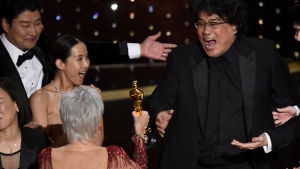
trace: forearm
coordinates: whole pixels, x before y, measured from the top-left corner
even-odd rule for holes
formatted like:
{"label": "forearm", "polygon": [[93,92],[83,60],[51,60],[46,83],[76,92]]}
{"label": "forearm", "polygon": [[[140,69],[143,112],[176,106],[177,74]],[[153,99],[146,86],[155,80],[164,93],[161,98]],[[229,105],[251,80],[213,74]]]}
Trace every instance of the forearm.
{"label": "forearm", "polygon": [[133,160],[143,169],[147,169],[148,167],[148,160],[147,153],[145,147],[145,142],[142,137],[141,137],[137,135],[136,135],[132,137],[134,144],[135,145],[134,148]]}
{"label": "forearm", "polygon": [[299,132],[300,134],[300,116],[299,116],[292,118],[284,124],[277,127],[273,129],[268,130],[267,132],[269,135],[272,142],[272,151],[277,151],[284,147],[288,145],[293,141],[300,137]]}
{"label": "forearm", "polygon": [[122,62],[125,62],[129,60],[127,43],[125,42],[120,42],[115,44],[113,43],[102,42],[86,41],[85,43],[87,47],[88,52],[91,64],[93,65],[102,64],[110,64]]}

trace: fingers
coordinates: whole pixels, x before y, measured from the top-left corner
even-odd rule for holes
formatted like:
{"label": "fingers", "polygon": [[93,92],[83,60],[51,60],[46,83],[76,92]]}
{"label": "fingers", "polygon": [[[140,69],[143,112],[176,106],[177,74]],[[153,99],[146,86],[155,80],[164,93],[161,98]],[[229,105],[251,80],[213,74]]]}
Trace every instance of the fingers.
{"label": "fingers", "polygon": [[172,115],[174,112],[174,110],[170,109],[172,110],[163,111],[159,113],[156,117],[156,120],[155,125],[157,126],[157,130],[158,130],[160,136],[163,137],[164,137],[166,127],[167,128],[170,118],[171,120]]}
{"label": "fingers", "polygon": [[278,112],[274,112],[273,110],[272,115],[274,116],[278,116],[280,114]]}
{"label": "fingers", "polygon": [[279,120],[276,120],[274,121],[276,126],[281,125],[283,122]]}
{"label": "fingers", "polygon": [[37,129],[42,129],[43,127],[37,123],[35,122],[30,122],[25,125],[23,126],[26,127]]}
{"label": "fingers", "polygon": [[166,49],[171,49],[177,47],[177,45],[176,44],[164,43],[163,42],[163,47]]}
{"label": "fingers", "polygon": [[161,35],[161,32],[159,32],[156,34],[148,37],[148,39],[154,40],[154,41],[158,39]]}
{"label": "fingers", "polygon": [[255,143],[242,143],[236,140],[233,140],[231,143],[231,144],[236,146],[242,149],[251,149],[249,150],[255,149]]}
{"label": "fingers", "polygon": [[158,134],[163,138],[165,133],[165,130],[157,127]]}
{"label": "fingers", "polygon": [[150,117],[147,111],[144,111],[140,114],[142,115],[137,115],[137,114],[134,110],[132,113],[134,119],[134,123],[135,129],[136,134],[141,134],[144,130],[146,126],[147,128],[149,121]]}
{"label": "fingers", "polygon": [[169,48],[164,48],[164,54],[167,54],[171,52],[173,50]]}
{"label": "fingers", "polygon": [[172,109],[168,111],[168,114],[171,115],[174,113],[174,110]]}
{"label": "fingers", "polygon": [[277,108],[276,110],[281,113],[282,113],[289,110],[290,106],[283,108]]}
{"label": "fingers", "polygon": [[264,141],[263,137],[259,136],[261,137],[254,137],[252,138],[252,142],[263,142]]}
{"label": "fingers", "polygon": [[166,122],[163,121],[163,116],[161,115],[159,116],[157,116],[155,124],[157,126],[157,130],[160,136],[163,137],[164,137],[165,131],[166,126],[167,126]]}
{"label": "fingers", "polygon": [[174,48],[178,46],[174,44],[163,44],[164,49],[163,53],[164,51],[163,56],[164,57],[168,57],[169,53],[173,50],[171,49]]}

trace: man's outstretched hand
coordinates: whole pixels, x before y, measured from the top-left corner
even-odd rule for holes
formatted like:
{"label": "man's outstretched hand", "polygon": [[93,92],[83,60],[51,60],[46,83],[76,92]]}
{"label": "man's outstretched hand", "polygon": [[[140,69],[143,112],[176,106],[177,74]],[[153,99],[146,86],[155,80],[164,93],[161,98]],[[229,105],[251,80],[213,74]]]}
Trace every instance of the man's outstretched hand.
{"label": "man's outstretched hand", "polygon": [[168,43],[161,43],[157,41],[156,40],[161,36],[161,32],[158,32],[157,34],[150,36],[149,36],[140,44],[141,56],[146,57],[150,59],[152,59],[166,61],[166,57],[168,56],[168,54],[173,50],[171,49],[177,47],[177,45]]}

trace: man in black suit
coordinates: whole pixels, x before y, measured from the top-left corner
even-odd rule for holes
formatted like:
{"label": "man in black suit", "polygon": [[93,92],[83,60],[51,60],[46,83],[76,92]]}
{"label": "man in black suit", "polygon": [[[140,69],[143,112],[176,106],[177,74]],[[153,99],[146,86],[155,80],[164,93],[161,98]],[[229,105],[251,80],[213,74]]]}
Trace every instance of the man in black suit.
{"label": "man in black suit", "polygon": [[[299,115],[300,113],[300,108],[299,110],[300,104],[299,102],[298,104],[294,106],[290,106],[283,108],[278,108],[277,110],[273,112],[273,116],[277,125],[281,125],[283,124],[291,118]],[[295,40],[300,41],[300,32],[299,34],[300,28],[300,1],[297,1],[293,6],[291,9],[291,14],[293,22],[293,26],[295,30]]]}
{"label": "man in black suit", "polygon": [[[0,76],[4,76],[10,78],[22,88],[22,94],[26,94],[28,98],[34,92],[50,82],[49,72],[46,67],[46,63],[50,60],[46,54],[36,45],[42,31],[41,8],[39,0],[0,0],[0,14],[3,32],[0,38]],[[126,61],[132,58],[136,58],[143,56],[153,59],[165,60],[168,54],[175,45],[173,44],[165,44],[154,41],[161,35],[159,33],[153,36],[149,36],[142,44],[132,44],[121,42],[116,44],[100,42],[86,42],[90,58],[91,64],[101,64],[114,63]],[[47,49],[48,44],[44,45]]]}
{"label": "man in black suit", "polygon": [[[264,146],[265,152],[268,153],[272,151],[277,151],[289,145],[293,141],[300,137],[300,123],[299,108],[300,104],[296,105],[282,108],[278,108],[276,113],[274,110],[273,114],[275,122],[279,126],[273,129],[268,130],[263,134],[257,137],[254,137],[251,141],[246,144],[240,142],[236,140],[233,141],[232,144],[240,147],[246,149],[255,149]],[[293,21],[293,26],[295,30],[296,34],[295,40],[300,41],[300,0],[293,5],[291,9],[291,13]]]}
{"label": "man in black suit", "polygon": [[[208,168],[221,169],[276,169],[276,153],[265,154],[262,148],[250,151],[233,146],[231,142],[233,138],[246,142],[255,136],[275,126],[272,116],[272,108],[289,106],[293,103],[293,97],[290,85],[290,73],[287,65],[278,54],[272,41],[263,39],[250,38],[243,36],[246,26],[246,14],[244,1],[238,0],[192,0],[190,6],[196,17],[196,26],[199,42],[187,44],[176,48],[171,53],[162,79],[150,97],[146,100],[145,108],[155,120],[156,127],[160,135],[163,136],[172,116],[172,127],[165,147],[160,159],[159,168],[164,169],[180,169],[184,168],[195,169],[204,169]],[[177,105],[175,111],[172,111],[175,99]]]}

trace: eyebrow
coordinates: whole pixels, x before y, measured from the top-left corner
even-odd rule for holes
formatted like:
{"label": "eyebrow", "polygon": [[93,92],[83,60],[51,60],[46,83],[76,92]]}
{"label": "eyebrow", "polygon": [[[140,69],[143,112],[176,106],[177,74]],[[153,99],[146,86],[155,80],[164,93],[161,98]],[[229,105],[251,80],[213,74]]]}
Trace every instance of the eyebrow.
{"label": "eyebrow", "polygon": [[[30,23],[30,21],[25,20],[21,20],[20,23]],[[33,22],[37,22],[41,21],[41,17],[35,21]]]}
{"label": "eyebrow", "polygon": [[[208,22],[213,21],[220,21],[222,19],[220,18],[212,18],[208,19],[210,21]],[[203,19],[199,18],[198,17],[198,21],[201,20],[199,21],[203,21]]]}
{"label": "eyebrow", "polygon": [[84,54],[75,55],[75,57],[81,57],[88,56],[88,52],[86,55]]}

